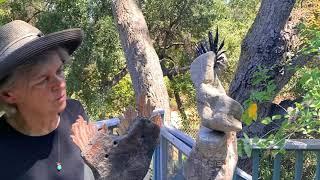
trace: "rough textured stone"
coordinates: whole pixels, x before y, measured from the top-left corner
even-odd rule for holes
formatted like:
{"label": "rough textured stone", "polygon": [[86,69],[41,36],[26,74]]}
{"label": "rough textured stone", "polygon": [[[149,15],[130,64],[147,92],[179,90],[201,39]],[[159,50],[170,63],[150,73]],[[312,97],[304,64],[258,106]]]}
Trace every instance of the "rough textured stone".
{"label": "rough textured stone", "polygon": [[243,110],[240,104],[228,96],[222,86],[214,69],[214,56],[213,52],[208,52],[198,57],[191,65],[191,77],[196,89],[197,107],[201,120],[201,125],[196,142],[185,165],[184,170],[185,179],[190,180],[216,180],[220,179],[227,180],[231,180],[238,160],[237,151],[237,146],[236,131],[240,131],[242,127],[240,120]]}
{"label": "rough textured stone", "polygon": [[[82,151],[83,158],[86,163],[92,170],[96,180],[141,180],[144,178],[148,171],[154,150],[158,143],[158,139],[160,131],[160,127],[155,123],[145,118],[137,117],[130,126],[126,134],[120,136],[114,135],[110,135],[107,131],[101,130],[95,133],[93,138],[91,138],[90,142]],[[83,135],[80,137],[75,137],[74,140],[82,137],[87,132],[77,133]],[[85,127],[80,128],[85,130]]]}
{"label": "rough textured stone", "polygon": [[107,132],[105,127],[98,131],[93,124],[85,122],[81,116],[72,126],[72,138],[81,150],[84,160],[92,170],[96,180],[142,180],[148,172],[154,150],[158,143],[161,123],[161,119],[160,115],[153,115],[152,113],[155,107],[151,105],[150,101],[144,93],[139,99],[137,111],[132,108],[128,108],[120,119],[119,129],[120,135],[113,135]]}
{"label": "rough textured stone", "polygon": [[214,56],[213,52],[209,52],[202,55],[195,59],[191,65],[191,77],[196,89],[197,103],[197,108],[202,121],[202,125],[211,129],[224,132],[235,131],[240,131],[242,127],[240,120],[243,110],[241,106],[238,102],[227,96],[225,91],[222,86],[214,70]]}
{"label": "rough textured stone", "polygon": [[201,130],[206,129],[202,133],[202,141],[198,137],[196,146],[194,147],[184,168],[184,175],[187,180],[227,180],[232,179],[234,170],[235,170],[237,162],[237,149],[236,136],[235,132],[224,133],[212,131],[205,128],[201,128]]}

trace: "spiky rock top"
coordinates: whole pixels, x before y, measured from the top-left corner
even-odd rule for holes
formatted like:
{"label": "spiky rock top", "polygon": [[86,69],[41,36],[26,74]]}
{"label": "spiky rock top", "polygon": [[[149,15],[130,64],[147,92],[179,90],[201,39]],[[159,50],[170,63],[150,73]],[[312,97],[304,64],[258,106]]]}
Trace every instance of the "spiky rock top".
{"label": "spiky rock top", "polygon": [[196,48],[196,52],[197,56],[199,56],[210,51],[211,51],[215,54],[214,65],[215,70],[218,74],[227,67],[227,58],[225,54],[226,51],[223,50],[224,44],[224,40],[222,40],[222,42],[219,46],[219,34],[218,29],[217,27],[215,36],[213,39],[213,35],[211,31],[208,32],[208,41],[204,40],[198,44]]}

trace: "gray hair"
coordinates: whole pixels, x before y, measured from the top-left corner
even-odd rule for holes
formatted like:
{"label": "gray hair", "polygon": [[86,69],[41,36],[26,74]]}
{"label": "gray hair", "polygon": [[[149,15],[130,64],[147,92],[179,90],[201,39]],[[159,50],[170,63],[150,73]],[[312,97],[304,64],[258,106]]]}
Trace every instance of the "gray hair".
{"label": "gray hair", "polygon": [[[0,81],[0,93],[1,93],[6,90],[12,88],[18,78],[21,78],[21,74],[23,75],[27,74],[32,70],[34,66],[42,64],[45,64],[48,60],[47,61],[43,60],[48,58],[43,58],[54,52],[56,52],[64,64],[68,64],[70,61],[70,56],[68,52],[65,48],[59,47],[57,48],[51,49],[39,55],[35,56],[31,58],[23,64],[19,66],[9,75],[1,80]],[[0,115],[1,117],[4,113],[5,114],[9,117],[10,117],[14,116],[17,112],[17,111],[16,107],[0,100]]]}

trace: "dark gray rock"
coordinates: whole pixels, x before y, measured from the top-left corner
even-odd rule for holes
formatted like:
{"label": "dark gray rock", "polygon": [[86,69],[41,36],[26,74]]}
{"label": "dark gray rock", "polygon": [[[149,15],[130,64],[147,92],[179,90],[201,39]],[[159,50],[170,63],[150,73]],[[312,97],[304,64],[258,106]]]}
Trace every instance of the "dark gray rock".
{"label": "dark gray rock", "polygon": [[90,149],[84,153],[84,160],[93,171],[96,180],[142,180],[145,176],[149,168],[153,153],[158,141],[160,130],[159,126],[147,119],[138,117],[130,127],[128,133],[122,136],[112,136],[105,132],[100,132],[96,137],[92,144]]}

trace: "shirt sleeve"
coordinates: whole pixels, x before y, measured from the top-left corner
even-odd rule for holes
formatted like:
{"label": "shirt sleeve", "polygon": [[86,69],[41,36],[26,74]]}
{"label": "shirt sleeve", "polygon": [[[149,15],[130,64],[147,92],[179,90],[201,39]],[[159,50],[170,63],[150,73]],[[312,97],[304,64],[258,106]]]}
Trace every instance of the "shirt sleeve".
{"label": "shirt sleeve", "polygon": [[86,163],[84,163],[84,180],[95,180],[94,176],[92,171]]}
{"label": "shirt sleeve", "polygon": [[89,122],[89,118],[83,106],[79,101],[72,99],[68,99],[67,101],[67,105],[66,110],[70,115],[76,119],[77,119],[77,116],[80,115],[88,122]]}
{"label": "shirt sleeve", "polygon": [[89,119],[87,113],[86,113],[84,108],[80,102],[78,100],[79,106],[79,113],[84,119],[85,120],[88,122],[89,122]]}

